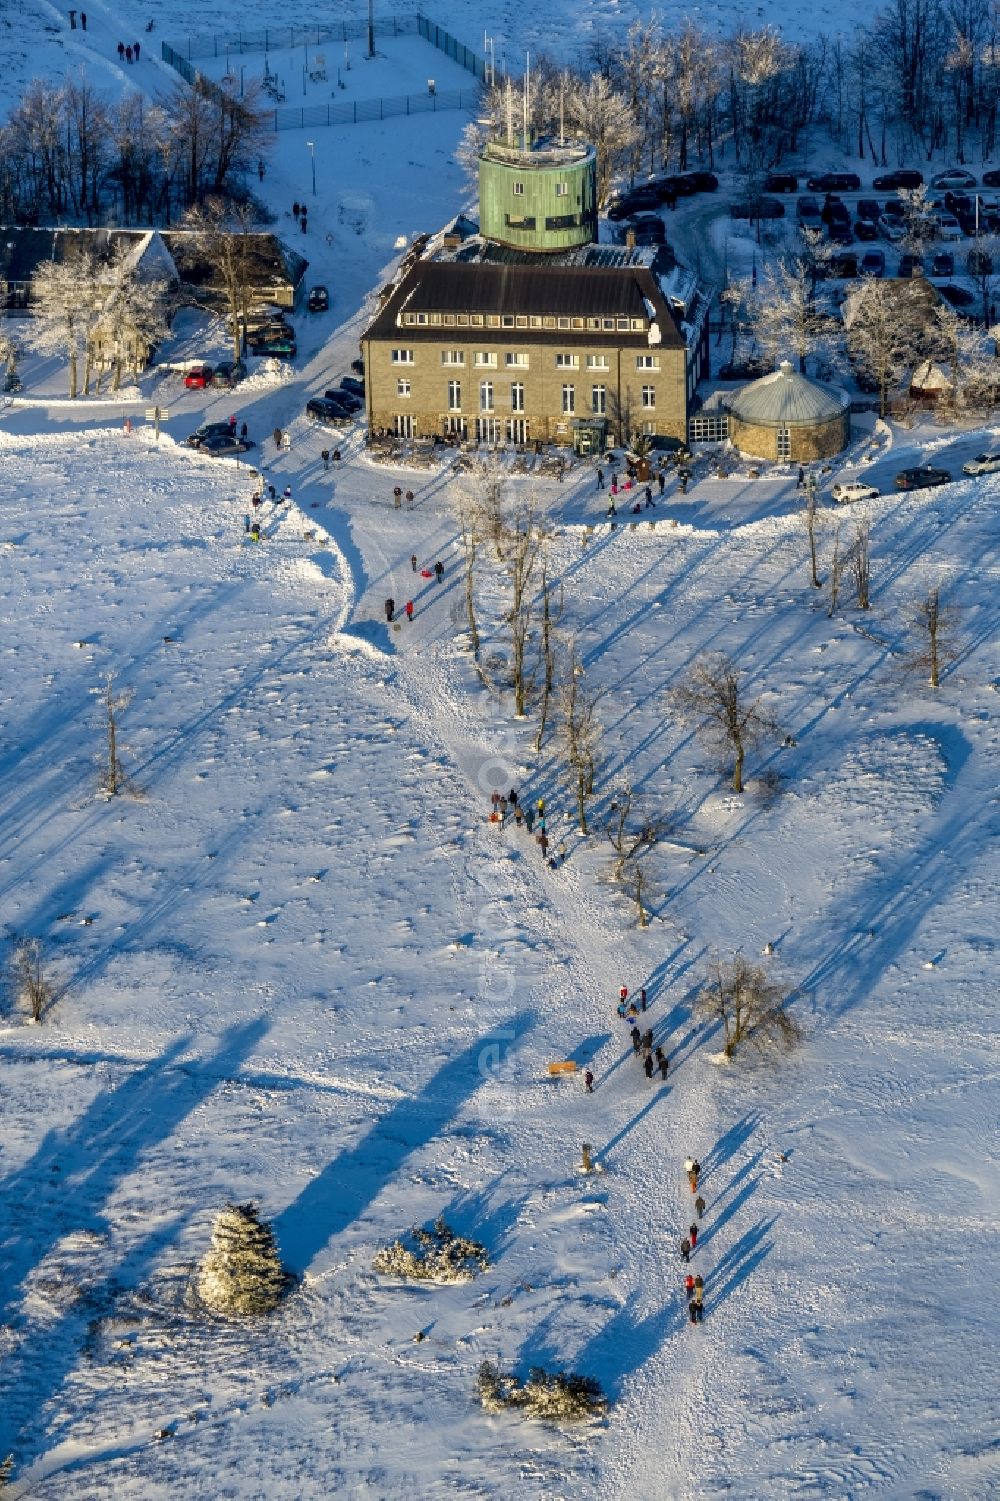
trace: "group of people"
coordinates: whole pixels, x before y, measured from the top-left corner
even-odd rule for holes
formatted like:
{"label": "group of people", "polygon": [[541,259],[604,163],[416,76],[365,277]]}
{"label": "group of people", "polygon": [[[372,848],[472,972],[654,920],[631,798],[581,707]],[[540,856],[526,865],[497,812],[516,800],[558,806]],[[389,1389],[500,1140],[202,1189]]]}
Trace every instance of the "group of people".
{"label": "group of people", "polygon": [[308,204],[296,202],[293,202],[292,211],[293,218],[299,223],[302,233],[306,233],[308,228]]}
{"label": "group of people", "polygon": [[[384,603],[384,607],[387,623],[393,623],[395,618],[396,608],[395,600],[389,596]],[[412,621],[414,614],[414,601],[408,600],[404,607],[405,615],[408,621]]]}
{"label": "group of people", "polygon": [[547,830],[547,821],[544,798],[539,798],[534,805],[519,798],[517,791],[512,788],[506,796],[495,789],[491,795],[491,805],[490,822],[504,827],[508,819],[513,819],[519,829],[523,826],[529,835],[533,834],[539,846],[543,858],[551,869],[556,869],[567,857],[566,843],[560,843],[557,849],[549,855],[550,843]]}
{"label": "group of people", "polygon": [[[684,1164],[691,1192],[697,1195],[694,1205],[695,1217],[680,1244],[680,1256],[685,1265],[690,1265],[690,1259],[696,1248],[699,1236],[699,1221],[704,1218],[705,1202],[699,1191],[701,1167],[697,1159],[687,1158]],[[688,1309],[688,1316],[691,1324],[701,1323],[703,1319],[704,1282],[701,1274],[693,1275],[689,1271],[683,1280]]]}
{"label": "group of people", "polygon": [[[393,500],[395,509],[400,509],[402,505],[402,501],[404,497],[404,493],[401,486],[398,485],[393,488]],[[412,507],[414,499],[414,494],[411,489],[405,492],[405,498],[408,509]]]}
{"label": "group of people", "polygon": [[[140,43],[137,41],[132,44],[126,44],[119,42],[117,47],[117,51],[120,61],[123,60],[130,64],[139,61],[141,48]],[[86,18],[84,14],[81,17],[84,31],[86,28]]]}
{"label": "group of people", "polygon": [[641,987],[636,997],[630,1001],[628,987],[623,984],[620,988],[617,1010],[618,1018],[632,1022],[630,1034],[635,1058],[641,1060],[647,1079],[652,1081],[655,1072],[659,1072],[662,1081],[666,1082],[668,1075],[669,1059],[661,1045],[653,1045],[653,1031],[651,1027],[642,1032],[636,1023],[636,1018],[646,1012],[648,1003],[645,987]]}
{"label": "group of people", "polygon": [[[436,583],[440,584],[444,571],[444,564],[438,559],[433,566],[433,570],[423,570],[424,576],[429,577],[432,571]],[[415,573],[418,571],[418,559],[416,554],[412,554],[410,559],[411,565],[411,571]]]}

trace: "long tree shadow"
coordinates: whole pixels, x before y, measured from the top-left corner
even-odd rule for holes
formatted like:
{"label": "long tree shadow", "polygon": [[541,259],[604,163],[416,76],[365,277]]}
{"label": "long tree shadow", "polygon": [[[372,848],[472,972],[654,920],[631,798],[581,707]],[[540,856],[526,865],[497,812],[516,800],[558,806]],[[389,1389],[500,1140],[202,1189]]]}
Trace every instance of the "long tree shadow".
{"label": "long tree shadow", "polygon": [[[478,1038],[437,1071],[417,1093],[398,1102],[352,1147],[342,1152],[309,1182],[274,1222],[274,1231],[286,1265],[302,1274],[331,1237],[355,1221],[413,1152],[422,1148],[442,1129],[488,1074],[494,1051],[487,1038]],[[503,1025],[503,1037],[521,1036],[531,1020],[530,1012],[521,1012]]]}
{"label": "long tree shadow", "polygon": [[608,1322],[595,1332],[572,1360],[572,1368],[582,1374],[593,1376],[599,1380],[606,1395],[614,1402],[620,1398],[627,1378],[654,1357],[667,1338],[682,1327],[683,1319],[676,1304],[666,1303],[643,1318],[639,1318],[637,1306],[641,1300],[641,1294],[635,1293]]}
{"label": "long tree shadow", "polygon": [[762,1219],[742,1236],[708,1274],[705,1279],[706,1300],[709,1307],[723,1303],[767,1257],[773,1248],[773,1241],[767,1238],[777,1221],[777,1215]]}
{"label": "long tree shadow", "polygon": [[717,1141],[702,1162],[703,1175],[721,1169],[732,1159],[753,1134],[760,1124],[760,1116],[758,1112],[748,1112],[743,1118],[732,1125]]}
{"label": "long tree shadow", "polygon": [[[202,1068],[177,1066],[190,1039],[178,1039],[160,1055],[135,1071],[118,1088],[102,1091],[70,1126],[49,1131],[30,1160],[0,1182],[0,1220],[3,1224],[4,1287],[0,1295],[0,1319],[16,1332],[23,1332],[16,1361],[4,1361],[4,1386],[31,1393],[35,1411],[53,1395],[80,1356],[78,1320],[67,1316],[41,1334],[33,1329],[25,1295],[27,1278],[69,1234],[108,1232],[104,1211],[123,1181],[195,1110],[214,1087],[220,1074],[234,1075],[268,1029],[266,1021],[259,1018],[229,1028]],[[7,1392],[0,1406],[0,1452],[7,1453],[17,1438],[18,1421]],[[147,1261],[133,1249],[116,1269],[115,1286]],[[157,1249],[168,1243],[168,1232],[160,1227],[153,1238]]]}

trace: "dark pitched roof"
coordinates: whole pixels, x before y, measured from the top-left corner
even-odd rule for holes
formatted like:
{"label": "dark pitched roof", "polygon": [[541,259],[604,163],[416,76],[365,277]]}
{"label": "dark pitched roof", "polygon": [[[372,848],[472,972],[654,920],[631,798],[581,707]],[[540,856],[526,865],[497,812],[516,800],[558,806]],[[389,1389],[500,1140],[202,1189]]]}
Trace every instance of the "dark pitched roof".
{"label": "dark pitched roof", "polygon": [[[683,348],[684,342],[656,281],[646,266],[587,267],[546,265],[544,256],[529,260],[503,264],[423,261],[412,267],[371,324],[364,337],[384,338],[397,337],[438,340],[454,334],[438,325],[397,325],[398,313],[465,313],[600,317],[656,318],[663,347]],[[570,330],[474,327],[475,338],[510,340],[513,333],[532,342],[565,342]],[[584,332],[591,342],[648,346],[645,331],[576,330],[574,339]]]}
{"label": "dark pitched roof", "polygon": [[[0,226],[0,279],[10,282],[28,281],[40,264],[47,260],[64,261],[71,257],[76,247],[85,243],[107,257],[116,243],[139,244],[147,235],[149,230],[126,230],[90,228],[25,228]],[[250,236],[251,247],[250,270],[252,282],[260,286],[285,282],[298,287],[308,265],[307,260],[287,247],[273,234],[262,232]],[[169,251],[182,278],[188,285],[198,287],[215,285],[214,269],[205,257],[199,254],[195,236],[189,231],[161,231],[159,235]]]}

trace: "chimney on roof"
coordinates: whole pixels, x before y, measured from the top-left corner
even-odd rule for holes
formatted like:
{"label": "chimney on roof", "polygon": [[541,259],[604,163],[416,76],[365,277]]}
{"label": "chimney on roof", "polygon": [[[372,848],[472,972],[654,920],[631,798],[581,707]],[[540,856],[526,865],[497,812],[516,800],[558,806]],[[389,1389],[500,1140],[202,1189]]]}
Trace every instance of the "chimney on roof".
{"label": "chimney on roof", "polygon": [[636,245],[636,232],[634,226],[630,226],[626,229],[625,238],[625,244],[627,248],[634,249]]}

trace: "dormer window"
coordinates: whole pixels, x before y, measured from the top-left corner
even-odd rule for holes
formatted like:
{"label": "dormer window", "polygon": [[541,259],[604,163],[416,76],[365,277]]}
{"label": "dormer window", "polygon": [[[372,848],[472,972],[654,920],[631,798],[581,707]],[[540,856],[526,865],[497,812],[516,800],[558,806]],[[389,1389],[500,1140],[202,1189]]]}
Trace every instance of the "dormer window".
{"label": "dormer window", "polygon": [[512,189],[514,196],[522,196],[524,192],[524,186],[523,182],[515,181],[512,186]]}

